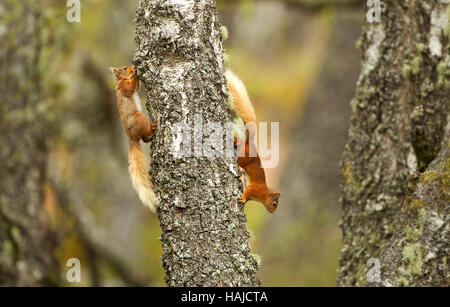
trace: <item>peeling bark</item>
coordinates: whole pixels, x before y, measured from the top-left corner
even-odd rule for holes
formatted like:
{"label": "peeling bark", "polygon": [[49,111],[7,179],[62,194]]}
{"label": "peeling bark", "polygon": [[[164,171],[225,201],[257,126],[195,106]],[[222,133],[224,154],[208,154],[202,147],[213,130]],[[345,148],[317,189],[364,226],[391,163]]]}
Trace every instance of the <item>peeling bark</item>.
{"label": "peeling bark", "polygon": [[[223,50],[214,0],[187,1],[165,0],[141,0],[137,10],[136,55],[134,60],[148,95],[147,108],[159,125],[151,144],[151,177],[160,200],[158,211],[162,232],[161,239],[163,247],[162,263],[166,272],[165,279],[168,286],[255,286],[260,284],[256,276],[257,264],[250,253],[249,238],[243,206],[237,202],[242,191],[236,158],[219,157],[210,159],[201,157],[176,158],[170,150],[174,142],[173,127],[180,122],[187,123],[191,128],[195,115],[199,114],[205,123],[209,121],[225,124],[231,122],[231,115],[226,103],[227,91],[222,56]],[[200,138],[205,141],[209,135],[204,135]],[[201,150],[198,143],[194,150]]]}
{"label": "peeling bark", "polygon": [[42,207],[42,186],[44,182],[47,151],[45,144],[45,128],[41,103],[39,61],[41,49],[39,4],[35,1],[17,1],[7,0],[0,4],[0,91],[2,100],[0,104],[0,129],[1,133],[0,144],[0,285],[23,286],[52,285],[60,278],[57,269],[59,265],[54,256],[55,241],[50,230],[50,225]]}
{"label": "peeling bark", "polygon": [[[400,263],[403,255],[397,248],[391,256],[385,254],[393,239],[402,240],[396,225],[405,225],[407,216],[399,213],[408,202],[407,188],[410,174],[426,171],[441,149],[443,143],[447,144],[445,137],[449,109],[450,67],[448,21],[449,12],[448,1],[404,1],[383,1],[381,23],[365,24],[363,35],[359,43],[363,51],[362,71],[357,85],[356,96],[352,101],[352,123],[341,165],[343,200],[343,212],[341,224],[343,237],[338,283],[342,286],[367,285],[368,259],[373,258],[382,259],[382,270]],[[439,274],[438,264],[433,268],[429,268],[421,282],[415,282],[416,275],[408,276],[408,283],[415,285],[445,285],[441,279],[427,278],[426,274]],[[430,244],[443,237],[432,239],[424,234],[420,238]],[[428,217],[432,215],[433,208],[424,207]],[[391,277],[397,275],[384,272]],[[386,285],[394,283],[384,280]],[[442,209],[448,211],[448,204]]]}

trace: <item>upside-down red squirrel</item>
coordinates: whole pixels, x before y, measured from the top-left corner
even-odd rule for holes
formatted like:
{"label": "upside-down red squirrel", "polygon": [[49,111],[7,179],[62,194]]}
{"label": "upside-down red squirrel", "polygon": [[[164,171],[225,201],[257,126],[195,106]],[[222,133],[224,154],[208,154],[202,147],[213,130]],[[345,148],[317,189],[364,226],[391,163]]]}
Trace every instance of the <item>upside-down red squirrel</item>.
{"label": "upside-down red squirrel", "polygon": [[[156,126],[155,122],[148,123],[144,115],[140,110],[140,101],[137,91],[139,83],[136,74],[136,68],[132,64],[118,68],[109,67],[116,79],[116,85],[119,111],[124,128],[129,140],[129,170],[133,186],[137,192],[142,202],[154,212],[158,203],[147,168],[147,161],[139,143],[141,139],[146,143],[150,141]],[[229,89],[234,99],[234,106],[237,114],[248,127],[248,133],[245,141],[235,139],[240,148],[238,159],[238,165],[246,171],[250,182],[243,194],[241,202],[245,203],[248,200],[254,199],[262,202],[270,213],[274,212],[278,206],[279,193],[268,188],[266,184],[265,173],[253,142],[255,132],[256,116],[245,87],[240,79],[228,70],[226,74]],[[250,147],[256,153],[256,157],[250,157]]]}
{"label": "upside-down red squirrel", "polygon": [[[247,126],[247,135],[245,141],[235,138],[235,142],[239,145],[238,165],[246,171],[249,180],[249,184],[245,190],[242,197],[241,202],[245,203],[248,200],[257,200],[263,203],[267,210],[272,213],[277,209],[280,193],[268,188],[266,183],[265,172],[253,141],[256,127],[256,117],[254,109],[248,95],[244,84],[238,77],[229,70],[227,70],[226,75],[228,87],[234,101],[234,107],[237,114]],[[250,152],[256,153],[256,156],[250,158]]]}
{"label": "upside-down red squirrel", "polygon": [[140,146],[140,139],[146,143],[150,142],[152,136],[156,126],[152,121],[148,122],[144,114],[140,111],[140,100],[137,91],[139,84],[136,74],[136,68],[132,64],[118,68],[109,67],[115,77],[119,111],[122,123],[129,140],[129,171],[133,186],[137,192],[143,204],[155,212],[158,201],[153,189],[147,167],[147,161],[143,152]]}

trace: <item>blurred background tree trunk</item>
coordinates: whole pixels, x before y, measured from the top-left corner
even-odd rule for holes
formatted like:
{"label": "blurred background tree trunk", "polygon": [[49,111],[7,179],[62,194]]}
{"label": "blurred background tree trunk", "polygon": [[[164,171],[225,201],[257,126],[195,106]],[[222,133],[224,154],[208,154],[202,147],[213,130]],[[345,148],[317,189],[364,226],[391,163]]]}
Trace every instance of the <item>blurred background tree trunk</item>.
{"label": "blurred background tree trunk", "polygon": [[[354,84],[358,77],[359,63],[353,60],[359,56],[355,43],[361,33],[360,27],[362,14],[360,10],[338,9],[329,18],[330,30],[329,41],[322,38],[326,42],[322,65],[318,77],[304,106],[291,130],[289,155],[287,157],[280,183],[283,205],[268,221],[262,234],[264,261],[261,272],[282,272],[302,285],[332,286],[337,277],[335,271],[338,261],[341,238],[338,224],[340,211],[338,200],[340,196],[339,185],[339,162],[346,140],[347,131],[350,123],[348,103],[354,92]],[[318,271],[329,277],[329,282],[325,282],[317,276]],[[320,233],[320,239],[313,235],[314,231]],[[303,270],[292,270],[300,264]],[[296,232],[301,235],[293,236]],[[329,225],[336,225],[335,229]],[[286,260],[290,265],[286,267]],[[301,262],[299,254],[303,257]],[[299,19],[305,22],[305,18]]]}
{"label": "blurred background tree trunk", "polygon": [[424,173],[414,177],[410,180],[407,198],[402,207],[395,234],[388,247],[381,259],[381,264],[387,264],[382,267],[381,284],[387,286],[449,286],[450,276],[448,265],[448,256],[450,252],[450,226],[450,216],[449,212],[450,196],[450,149],[449,134],[448,134],[441,151]]}
{"label": "blurred background tree trunk", "polygon": [[55,284],[59,278],[58,269],[59,265],[54,255],[56,240],[52,234],[50,222],[44,211],[42,200],[47,155],[46,140],[46,125],[40,87],[41,16],[39,10],[39,3],[35,1],[15,1],[5,0],[0,5],[0,89],[1,96],[0,113],[0,129],[1,133],[0,146],[0,285],[23,285],[30,286]]}
{"label": "blurred background tree trunk", "polygon": [[[236,158],[216,157],[211,159],[195,156],[184,158],[175,158],[171,148],[174,141],[173,129],[177,123],[187,123],[191,128],[196,114],[203,119],[204,124],[209,121],[221,123],[223,127],[232,119],[226,103],[227,92],[222,55],[223,51],[219,22],[217,18],[215,1],[209,0],[177,2],[160,0],[156,1],[141,0],[137,11],[136,51],[135,62],[148,95],[147,107],[158,123],[158,129],[151,143],[151,177],[161,201],[158,213],[162,230],[161,238],[163,246],[162,264],[166,272],[165,279],[168,286],[255,286],[260,283],[256,276],[257,264],[250,253],[249,238],[243,206],[238,203],[242,188]],[[201,145],[194,150],[201,150],[205,153],[212,148]],[[205,141],[209,135],[202,135],[200,140]]]}
{"label": "blurred background tree trunk", "polygon": [[[446,259],[449,253],[448,236],[448,159],[446,128],[448,123],[450,76],[448,5],[441,1],[383,1],[380,23],[366,24],[359,44],[363,51],[363,60],[355,97],[351,102],[352,114],[348,140],[341,163],[343,206],[342,224],[343,238],[338,282],[340,286],[369,285],[366,274],[371,267],[366,264],[370,258],[378,258],[381,262],[381,285],[428,285],[441,286],[448,285],[448,271]],[[439,158],[435,159],[442,148]]]}

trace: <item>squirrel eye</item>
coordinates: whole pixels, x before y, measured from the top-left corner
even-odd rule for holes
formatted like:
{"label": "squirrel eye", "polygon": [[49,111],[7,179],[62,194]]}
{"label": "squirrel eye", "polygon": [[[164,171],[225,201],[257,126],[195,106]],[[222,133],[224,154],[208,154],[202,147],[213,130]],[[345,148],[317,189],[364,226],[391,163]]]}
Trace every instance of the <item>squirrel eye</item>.
{"label": "squirrel eye", "polygon": [[274,201],[272,205],[274,206],[272,207],[274,207],[278,206],[277,205],[276,201],[275,203]]}
{"label": "squirrel eye", "polygon": [[126,71],[127,69],[127,67],[126,67],[122,70]]}

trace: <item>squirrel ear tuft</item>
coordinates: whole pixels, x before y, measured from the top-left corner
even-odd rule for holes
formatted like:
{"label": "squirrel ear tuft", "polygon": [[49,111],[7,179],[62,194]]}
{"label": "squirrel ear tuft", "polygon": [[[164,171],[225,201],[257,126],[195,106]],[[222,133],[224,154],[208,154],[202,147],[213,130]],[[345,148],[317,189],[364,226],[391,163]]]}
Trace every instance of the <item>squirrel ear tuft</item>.
{"label": "squirrel ear tuft", "polygon": [[118,76],[118,69],[113,67],[109,67],[109,70],[113,73],[117,80]]}
{"label": "squirrel ear tuft", "polygon": [[274,199],[278,199],[279,198],[281,194],[279,193],[271,193],[271,195],[273,198]]}

